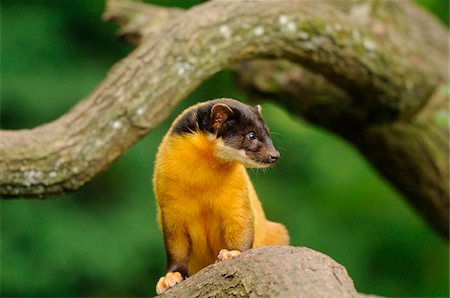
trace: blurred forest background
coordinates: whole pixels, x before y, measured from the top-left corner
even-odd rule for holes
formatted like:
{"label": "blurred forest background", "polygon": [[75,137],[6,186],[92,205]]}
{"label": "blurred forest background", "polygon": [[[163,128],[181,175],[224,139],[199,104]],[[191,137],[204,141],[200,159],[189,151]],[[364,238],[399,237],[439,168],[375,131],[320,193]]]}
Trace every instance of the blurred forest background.
{"label": "blurred forest background", "polygon": [[[269,219],[284,223],[290,232],[292,245],[306,246],[327,254],[345,266],[360,292],[391,296],[449,296],[449,248],[447,243],[430,229],[395,190],[378,175],[356,150],[337,137],[292,117],[274,103],[263,103],[263,113],[273,133],[274,143],[281,152],[281,158],[275,167],[265,172],[250,171],[252,178]],[[221,72],[204,84],[177,107],[170,117],[103,173],[78,192],[47,200],[17,200],[1,201],[1,296],[153,296],[157,278],[166,272],[162,233],[157,228],[151,180],[156,149],[173,119],[180,111],[196,102],[219,97],[231,97],[246,101],[245,95],[236,88],[231,72]],[[4,130],[30,128],[53,120],[63,114],[91,91],[114,63],[133,49],[116,40],[114,34],[117,26],[100,21],[105,2],[92,0],[46,1],[1,1],[1,125]],[[431,0],[416,2],[433,13],[448,26],[448,0]],[[173,1],[153,3],[189,8],[197,1]]]}

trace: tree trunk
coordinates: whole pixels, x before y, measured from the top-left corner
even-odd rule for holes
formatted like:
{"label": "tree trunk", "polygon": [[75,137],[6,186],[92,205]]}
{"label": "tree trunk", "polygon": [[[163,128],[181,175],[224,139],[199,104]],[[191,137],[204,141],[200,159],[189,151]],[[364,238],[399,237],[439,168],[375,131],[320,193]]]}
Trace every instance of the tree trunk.
{"label": "tree trunk", "polygon": [[[110,164],[163,120],[177,103],[211,75],[225,68],[234,68],[239,75],[240,85],[255,97],[276,99],[294,113],[342,136],[357,147],[376,168],[403,193],[410,203],[444,236],[448,237],[449,208],[448,119],[448,95],[442,91],[448,80],[448,32],[432,17],[405,1],[328,1],[280,1],[275,5],[270,1],[212,1],[198,5],[187,11],[157,8],[145,4],[125,1],[110,1],[105,16],[122,24],[121,35],[139,45],[135,51],[114,66],[105,79],[89,96],[56,121],[28,130],[0,131],[0,193],[3,198],[44,197],[78,189]],[[254,61],[258,58],[286,59],[290,61]]]}

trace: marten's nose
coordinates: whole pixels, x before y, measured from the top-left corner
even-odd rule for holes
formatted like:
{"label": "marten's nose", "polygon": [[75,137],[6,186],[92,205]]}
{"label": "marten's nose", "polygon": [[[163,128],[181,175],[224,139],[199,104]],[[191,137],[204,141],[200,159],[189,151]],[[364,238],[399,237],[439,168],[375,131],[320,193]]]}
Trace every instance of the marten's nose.
{"label": "marten's nose", "polygon": [[277,151],[273,152],[269,155],[270,162],[272,162],[272,163],[276,161],[280,156],[280,153]]}

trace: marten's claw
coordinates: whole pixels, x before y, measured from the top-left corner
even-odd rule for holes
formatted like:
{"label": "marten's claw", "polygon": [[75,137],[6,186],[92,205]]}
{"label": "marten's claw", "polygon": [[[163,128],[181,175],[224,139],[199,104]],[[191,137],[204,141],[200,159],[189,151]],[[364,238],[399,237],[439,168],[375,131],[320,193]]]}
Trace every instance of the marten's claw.
{"label": "marten's claw", "polygon": [[178,283],[182,281],[183,279],[182,275],[178,272],[168,272],[166,275],[160,278],[156,286],[156,291],[158,295],[162,293],[168,289],[174,286]]}
{"label": "marten's claw", "polygon": [[227,260],[232,259],[241,254],[242,253],[238,250],[232,250],[230,251],[226,249],[221,249],[217,258],[218,261]]}

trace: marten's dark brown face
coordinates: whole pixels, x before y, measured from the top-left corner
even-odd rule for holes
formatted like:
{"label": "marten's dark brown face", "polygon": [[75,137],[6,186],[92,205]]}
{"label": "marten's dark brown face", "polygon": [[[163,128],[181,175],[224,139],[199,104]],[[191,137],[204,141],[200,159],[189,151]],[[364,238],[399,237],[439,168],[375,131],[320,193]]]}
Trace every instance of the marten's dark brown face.
{"label": "marten's dark brown face", "polygon": [[275,148],[270,137],[269,129],[262,118],[260,106],[253,107],[234,101],[229,102],[225,99],[224,102],[219,102],[212,106],[209,126],[216,137],[216,142],[215,155],[225,160],[236,161],[241,163],[247,167],[254,167],[258,168],[270,166],[279,158],[280,154]]}
{"label": "marten's dark brown face", "polygon": [[172,129],[172,133],[177,134],[191,133],[196,131],[200,131],[208,134],[215,143],[214,154],[225,161],[236,161],[247,167],[258,168],[267,167],[273,164],[279,157],[279,152],[275,149],[270,136],[269,130],[262,118],[260,106],[252,107],[231,99],[224,98],[205,102],[193,107],[178,119]]}

